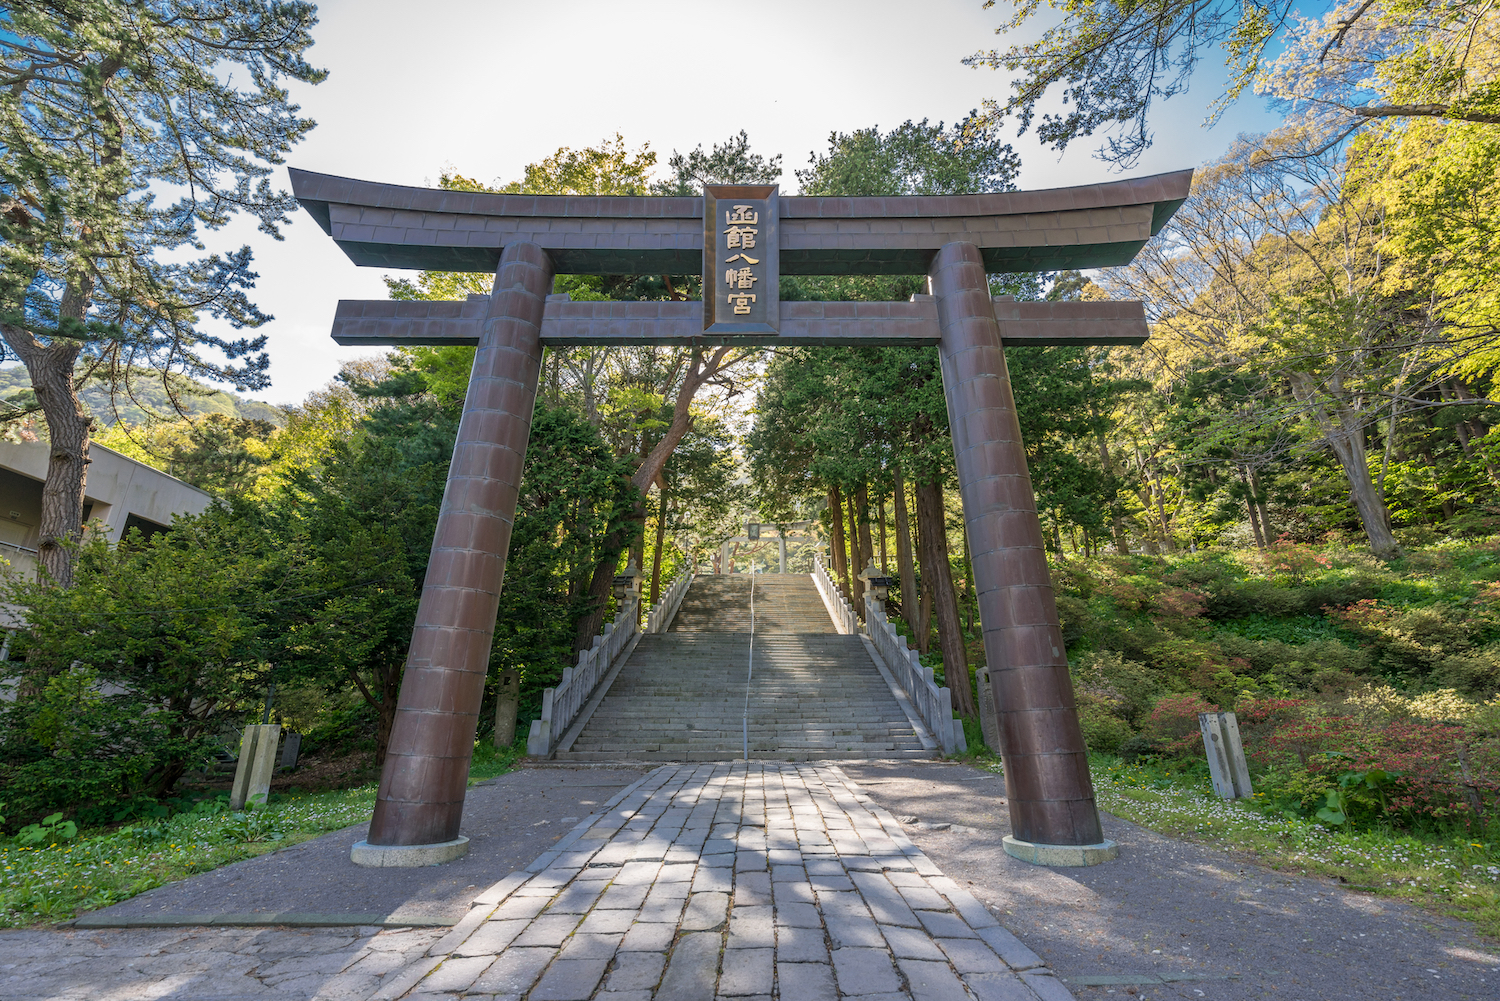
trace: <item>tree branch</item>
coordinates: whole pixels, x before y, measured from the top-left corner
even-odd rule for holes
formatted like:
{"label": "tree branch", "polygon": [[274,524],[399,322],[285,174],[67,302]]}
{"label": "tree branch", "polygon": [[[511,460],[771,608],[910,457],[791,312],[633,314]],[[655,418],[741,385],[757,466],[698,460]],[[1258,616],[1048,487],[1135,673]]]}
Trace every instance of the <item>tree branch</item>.
{"label": "tree branch", "polygon": [[1408,105],[1370,105],[1349,109],[1356,115],[1366,118],[1401,117],[1434,117],[1485,124],[1500,124],[1500,114],[1493,114],[1454,112],[1452,105],[1430,104],[1412,104]]}

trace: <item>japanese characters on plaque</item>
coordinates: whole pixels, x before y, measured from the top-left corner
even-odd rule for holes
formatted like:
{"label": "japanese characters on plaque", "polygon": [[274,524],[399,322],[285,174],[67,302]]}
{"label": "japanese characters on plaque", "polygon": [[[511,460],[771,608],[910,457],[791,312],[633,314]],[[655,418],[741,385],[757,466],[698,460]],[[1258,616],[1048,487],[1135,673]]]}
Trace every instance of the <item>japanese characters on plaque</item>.
{"label": "japanese characters on plaque", "polygon": [[705,187],[703,296],[705,332],[727,334],[777,333],[779,325],[779,226],[778,187],[774,185],[711,185]]}

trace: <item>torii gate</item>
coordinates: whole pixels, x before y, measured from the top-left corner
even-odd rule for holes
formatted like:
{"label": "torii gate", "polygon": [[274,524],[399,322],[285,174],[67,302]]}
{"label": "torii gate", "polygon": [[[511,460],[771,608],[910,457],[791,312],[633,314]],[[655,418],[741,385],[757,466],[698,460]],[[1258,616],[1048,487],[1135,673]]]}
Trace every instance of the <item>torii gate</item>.
{"label": "torii gate", "polygon": [[[386,848],[382,865],[417,864],[462,853],[458,830],[544,346],[624,344],[937,345],[1002,745],[1014,856],[1049,864],[1086,864],[1116,853],[1102,834],[1002,345],[1141,344],[1148,334],[1139,302],[1020,302],[991,297],[986,275],[1126,264],[1187,198],[1192,171],[1078,187],[958,196],[780,198],[776,186],[709,186],[702,197],[588,197],[485,194],[396,186],[291,170],[294,196],[357,266],[496,273],[493,293],[460,302],[340,301],[332,336],[344,345],[463,344],[477,348],[367,843]],[[703,274],[703,302],[578,302],[549,294],[555,274]],[[778,302],[778,275],[921,274],[929,275],[929,293],[905,302]]]}

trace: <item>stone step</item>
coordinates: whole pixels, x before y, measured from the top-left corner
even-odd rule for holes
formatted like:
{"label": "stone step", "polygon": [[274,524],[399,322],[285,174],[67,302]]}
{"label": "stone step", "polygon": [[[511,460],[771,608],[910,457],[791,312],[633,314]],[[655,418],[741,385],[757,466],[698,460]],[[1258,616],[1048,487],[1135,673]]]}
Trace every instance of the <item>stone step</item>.
{"label": "stone step", "polygon": [[755,623],[757,635],[792,634],[838,634],[810,575],[701,575],[695,578],[671,626],[672,632],[699,633],[749,632],[750,624],[750,602],[752,585],[755,593]]}
{"label": "stone step", "polygon": [[[568,751],[558,751],[558,759],[580,761],[722,761],[742,757],[746,738],[747,682],[749,753],[754,758],[788,760],[930,757],[858,637],[838,634],[810,575],[708,575],[694,578],[668,633],[642,636],[608,692]],[[754,672],[747,680],[751,647],[751,585],[754,589]]]}

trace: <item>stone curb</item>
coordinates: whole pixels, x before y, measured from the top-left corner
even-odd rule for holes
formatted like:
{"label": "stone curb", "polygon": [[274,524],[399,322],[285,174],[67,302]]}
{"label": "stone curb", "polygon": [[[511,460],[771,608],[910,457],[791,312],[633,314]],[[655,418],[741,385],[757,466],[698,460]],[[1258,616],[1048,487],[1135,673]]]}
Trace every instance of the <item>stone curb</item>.
{"label": "stone curb", "polygon": [[350,859],[354,864],[374,868],[411,868],[442,864],[466,855],[469,850],[469,838],[462,835],[453,840],[434,844],[393,846],[373,845],[362,839],[351,846]]}
{"label": "stone curb", "polygon": [[1071,845],[1055,845],[1032,843],[1008,835],[1002,840],[1007,854],[1021,861],[1034,865],[1054,867],[1079,867],[1097,865],[1117,858],[1120,852],[1118,844],[1109,840],[1097,844],[1077,846]]}
{"label": "stone curb", "polygon": [[96,914],[85,915],[67,924],[76,928],[124,928],[233,927],[263,927],[268,926],[313,927],[367,926],[385,928],[449,927],[450,923],[443,919],[417,916],[404,917],[398,912],[387,915],[353,913],[345,914],[324,914],[300,912],[281,913],[207,914],[175,914],[107,917]]}

